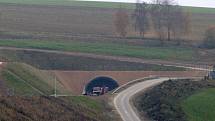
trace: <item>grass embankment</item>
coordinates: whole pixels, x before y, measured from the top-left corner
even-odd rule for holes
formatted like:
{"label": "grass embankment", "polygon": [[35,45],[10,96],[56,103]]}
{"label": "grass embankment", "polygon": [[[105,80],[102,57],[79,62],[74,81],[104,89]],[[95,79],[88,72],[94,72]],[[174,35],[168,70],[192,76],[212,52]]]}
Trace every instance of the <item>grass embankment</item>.
{"label": "grass embankment", "polygon": [[61,41],[63,42],[51,41],[47,41],[27,40],[1,40],[0,42],[0,46],[5,46],[23,48],[29,48],[44,49],[55,50],[66,51],[77,52],[92,53],[108,55],[125,56],[131,57],[135,57],[149,59],[173,60],[192,60],[194,55],[195,55],[195,51],[190,48],[170,47],[148,47],[129,45],[118,44],[108,43],[101,43],[97,42],[93,43],[87,42],[69,42]]}
{"label": "grass embankment", "polygon": [[97,101],[89,98],[85,96],[76,96],[72,97],[68,97],[69,100],[77,104],[80,104],[88,108],[98,110],[96,111],[101,111],[102,109],[103,108],[104,108],[100,101]]}
{"label": "grass embankment", "polygon": [[[0,0],[0,3],[7,3],[20,4],[37,5],[54,5],[73,6],[90,7],[108,8],[119,8],[120,5],[128,9],[133,9],[135,8],[135,4],[131,3],[112,2],[105,2],[89,1],[85,1],[67,0]],[[215,9],[213,8],[194,7],[193,7],[184,7],[186,11],[187,10],[194,13],[215,13]]]}
{"label": "grass embankment", "polygon": [[[7,87],[16,95],[28,96],[31,95],[49,95],[53,94],[54,90],[54,79],[53,75],[47,72],[39,70],[33,67],[26,64],[18,63],[8,63],[6,67],[2,70],[2,77],[5,81]],[[59,83],[57,83],[59,88],[61,88],[58,90],[64,91]]]}
{"label": "grass embankment", "polygon": [[215,88],[211,88],[211,89],[204,90],[189,97],[185,100],[182,103],[182,105],[183,109],[187,116],[189,121],[214,121],[215,111]]}

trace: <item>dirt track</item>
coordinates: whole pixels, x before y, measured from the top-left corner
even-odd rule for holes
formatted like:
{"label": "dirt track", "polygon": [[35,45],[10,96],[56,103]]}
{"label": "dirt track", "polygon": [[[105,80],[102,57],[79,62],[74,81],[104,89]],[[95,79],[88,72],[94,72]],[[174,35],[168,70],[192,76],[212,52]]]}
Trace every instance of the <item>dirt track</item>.
{"label": "dirt track", "polygon": [[67,90],[71,91],[72,93],[76,95],[80,95],[85,85],[93,79],[99,76],[107,76],[112,78],[118,81],[119,85],[121,85],[133,80],[145,77],[151,76],[170,77],[201,77],[205,76],[207,72],[201,71],[188,71],[176,72],[172,72],[146,71],[104,71],[54,71],[57,76],[57,77]]}

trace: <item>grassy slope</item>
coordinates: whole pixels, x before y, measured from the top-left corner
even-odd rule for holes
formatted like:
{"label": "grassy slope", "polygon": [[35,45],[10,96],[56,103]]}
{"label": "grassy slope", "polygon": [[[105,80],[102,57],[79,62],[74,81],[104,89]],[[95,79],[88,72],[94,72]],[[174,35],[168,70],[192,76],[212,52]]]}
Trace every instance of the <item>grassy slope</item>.
{"label": "grassy slope", "polygon": [[[110,120],[115,121],[115,114],[113,114],[110,112],[108,111],[112,111],[112,107],[109,106],[108,101],[109,100],[101,99],[94,99],[84,96],[75,96],[71,97],[66,97],[66,99],[73,103],[77,105],[81,105],[83,107],[87,107],[85,108],[90,109],[94,111],[99,114],[91,114],[94,115],[99,115],[96,117],[101,117],[102,115],[102,120],[105,121],[107,120],[108,121]],[[97,116],[92,116],[95,117]]]}
{"label": "grassy slope", "polygon": [[86,102],[81,101],[77,102],[74,100],[79,100],[84,99],[81,97],[72,97],[72,99],[64,98],[42,97],[36,97],[32,96],[34,97],[0,97],[0,103],[1,113],[0,120],[5,120],[9,121],[16,120],[24,121],[26,120],[30,121],[34,120],[47,121],[58,120],[65,121],[69,120],[76,121],[102,121],[100,120],[106,121],[110,120],[105,114],[106,111],[102,104],[99,102],[86,97],[84,97],[85,99],[91,103],[95,103],[95,107],[86,105]]}
{"label": "grassy slope", "polygon": [[100,101],[96,101],[85,96],[77,96],[75,97],[68,97],[70,101],[71,101],[77,104],[80,104],[89,108],[94,109],[98,111],[101,111],[103,107],[99,102]]}
{"label": "grassy slope", "polygon": [[[34,67],[25,64],[17,63],[10,63],[3,69],[2,74],[2,76],[5,81],[5,82],[8,87],[9,88],[13,90],[16,95],[38,95],[43,94],[48,95],[53,94],[53,76],[49,73],[35,69]],[[59,87],[58,90],[64,91],[61,85],[58,84]]]}
{"label": "grassy slope", "polygon": [[[33,5],[31,4],[42,5],[57,5],[74,6],[78,6],[89,7],[93,7],[110,8],[118,8],[120,5],[126,7],[124,8],[133,9],[135,8],[135,4],[131,3],[127,3],[113,2],[104,2],[88,1],[83,1],[67,0],[0,0],[0,3],[7,3],[24,4],[28,4]],[[195,13],[215,13],[215,9],[213,8],[209,8],[193,7],[184,7],[185,9]]]}
{"label": "grassy slope", "polygon": [[11,89],[10,95],[16,94],[19,95],[37,95],[41,94],[39,93],[33,89],[25,83],[24,84],[23,80],[20,79],[15,76],[9,72],[7,71],[3,71],[2,74],[3,78],[7,81],[5,82],[7,87],[7,89],[8,87],[10,91]]}
{"label": "grassy slope", "polygon": [[46,49],[55,50],[68,51],[77,52],[94,53],[101,54],[114,55],[121,56],[136,57],[150,59],[154,59],[173,60],[191,60],[193,59],[193,55],[195,55],[195,51],[190,48],[160,47],[148,47],[136,46],[126,45],[107,43],[103,43],[73,42],[63,42],[47,41],[43,41],[23,40],[1,40],[0,42],[0,46],[7,46],[23,48],[29,48]]}
{"label": "grassy slope", "polygon": [[183,109],[185,112],[187,116],[189,121],[214,121],[215,109],[215,88],[211,88],[200,92],[191,96],[185,100],[183,101],[182,105]]}

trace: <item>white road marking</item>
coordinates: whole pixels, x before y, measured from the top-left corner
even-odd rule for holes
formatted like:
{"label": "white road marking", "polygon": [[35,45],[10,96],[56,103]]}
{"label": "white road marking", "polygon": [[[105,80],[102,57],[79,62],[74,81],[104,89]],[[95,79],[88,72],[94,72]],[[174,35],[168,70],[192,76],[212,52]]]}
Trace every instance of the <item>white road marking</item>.
{"label": "white road marking", "polygon": [[161,78],[157,79],[152,79],[147,81],[141,82],[132,86],[121,92],[114,98],[114,104],[116,109],[120,115],[123,120],[124,121],[141,121],[141,120],[133,109],[130,103],[130,98],[131,100],[132,96],[143,90],[156,85],[168,80],[170,79],[168,78]]}

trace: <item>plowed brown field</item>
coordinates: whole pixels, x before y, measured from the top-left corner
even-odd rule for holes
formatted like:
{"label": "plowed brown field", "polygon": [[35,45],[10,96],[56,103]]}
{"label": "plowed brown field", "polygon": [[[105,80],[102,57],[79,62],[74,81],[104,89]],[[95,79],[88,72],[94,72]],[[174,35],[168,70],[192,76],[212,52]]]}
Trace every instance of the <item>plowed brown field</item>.
{"label": "plowed brown field", "polygon": [[[113,23],[114,15],[117,9],[97,8],[88,7],[62,6],[58,6],[36,5],[32,5],[0,4],[1,10],[1,34],[0,38],[21,39],[23,38],[28,39],[38,39],[42,38],[46,39],[50,38],[50,40],[54,39],[71,40],[93,40],[97,39],[99,41],[106,39],[106,36],[115,36],[115,29]],[[187,37],[188,40],[194,40],[195,44],[197,40],[201,40],[204,36],[204,32],[208,26],[213,25],[214,23],[215,14],[211,13],[206,14],[200,13],[193,13],[191,17],[191,22],[192,26],[191,33]],[[128,35],[132,37],[138,35],[131,23],[128,29]],[[154,37],[154,32],[147,33],[147,37]],[[133,11],[129,9],[128,13],[131,15]],[[144,42],[139,41],[135,41],[139,44]],[[99,38],[95,37],[95,36],[99,36]],[[112,38],[107,41],[112,40]],[[132,41],[128,39],[127,41]],[[125,42],[124,40],[121,42]]]}
{"label": "plowed brown field", "polygon": [[201,71],[182,71],[178,72],[174,71],[169,72],[169,71],[162,72],[162,71],[121,71],[54,71],[56,75],[59,80],[64,86],[67,90],[71,91],[72,93],[76,95],[80,95],[85,85],[93,79],[100,76],[106,76],[110,77],[114,79],[121,85],[133,80],[146,77],[152,76],[171,77],[201,77],[205,76],[207,72]]}

